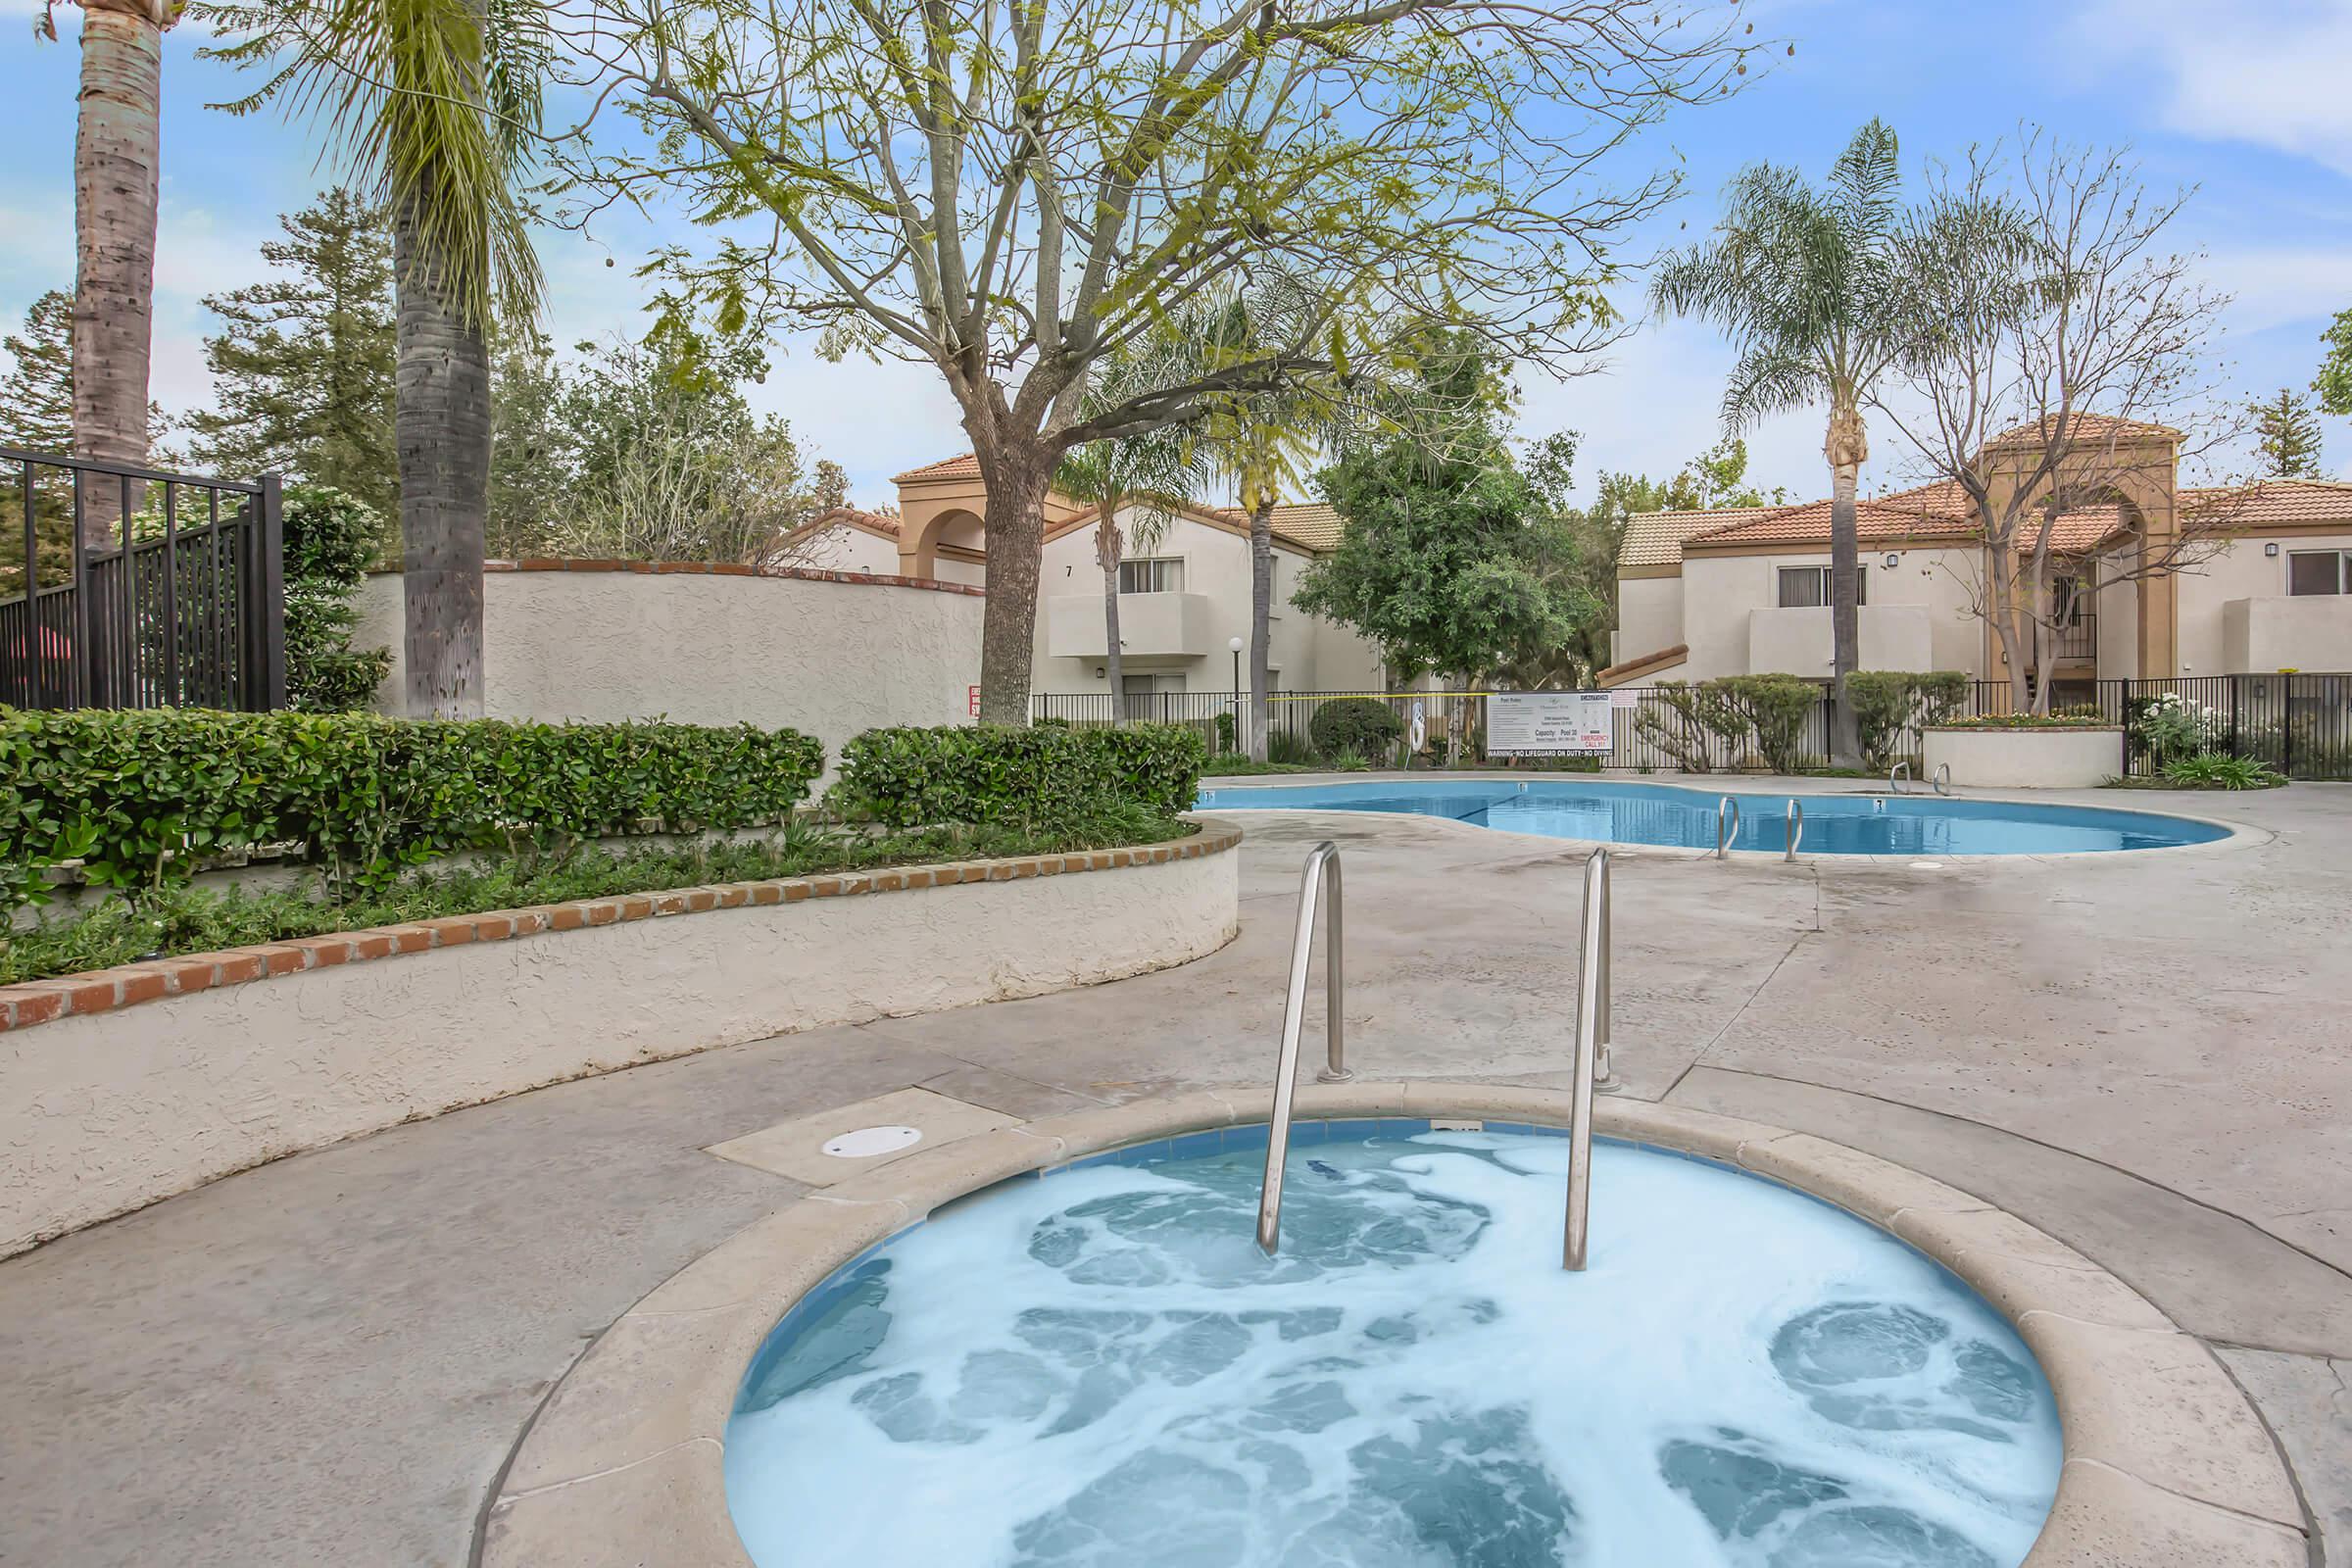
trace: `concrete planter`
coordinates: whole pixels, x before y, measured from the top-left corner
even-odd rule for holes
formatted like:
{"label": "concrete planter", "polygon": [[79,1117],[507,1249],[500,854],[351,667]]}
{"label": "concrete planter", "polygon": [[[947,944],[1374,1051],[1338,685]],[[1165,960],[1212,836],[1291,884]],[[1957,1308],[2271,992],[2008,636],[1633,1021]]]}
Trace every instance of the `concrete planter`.
{"label": "concrete planter", "polygon": [[1931,726],[1924,732],[1923,772],[1932,779],[1948,763],[1953,785],[1978,787],[2093,788],[2124,772],[2123,730],[2119,727],[1974,728]]}
{"label": "concrete planter", "polygon": [[1181,963],[1223,947],[1238,931],[1238,828],[1209,819],[1192,838],[1168,845],[740,884],[578,902],[172,958],[0,990],[0,1256],[270,1159],[545,1085],[795,1031],[1051,993]]}

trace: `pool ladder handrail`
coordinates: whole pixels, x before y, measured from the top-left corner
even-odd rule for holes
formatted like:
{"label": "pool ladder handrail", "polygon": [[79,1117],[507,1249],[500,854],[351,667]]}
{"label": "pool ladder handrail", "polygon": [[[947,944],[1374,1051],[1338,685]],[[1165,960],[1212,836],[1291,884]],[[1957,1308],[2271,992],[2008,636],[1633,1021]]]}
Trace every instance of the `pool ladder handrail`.
{"label": "pool ladder handrail", "polygon": [[1910,765],[1907,760],[1898,760],[1890,767],[1887,779],[1889,793],[1898,795],[1911,793],[1906,785],[1898,785],[1897,780],[1898,773],[1908,780],[1912,775]]}
{"label": "pool ladder handrail", "polygon": [[[1741,820],[1740,811],[1737,799],[1727,794],[1719,798],[1715,857],[1719,860],[1727,858],[1727,845],[1737,838]],[[1729,832],[1725,831],[1727,810],[1729,814]]]}
{"label": "pool ladder handrail", "polygon": [[1939,763],[1933,780],[1934,789],[1938,796],[1949,797],[1953,794],[1950,785],[1951,764],[1947,761]]}
{"label": "pool ladder handrail", "polygon": [[1593,1105],[1596,1089],[1610,1082],[1610,1045],[1611,858],[1606,849],[1596,849],[1587,863],[1580,936],[1563,1258],[1564,1270],[1584,1271],[1588,1256]]}
{"label": "pool ladder handrail", "polygon": [[1804,814],[1800,802],[1792,796],[1788,802],[1785,862],[1792,863],[1796,861],[1804,826]]}
{"label": "pool ladder handrail", "polygon": [[1270,1257],[1278,1250],[1279,1223],[1307,985],[1319,895],[1327,867],[1329,879],[1326,961],[1327,1063],[1316,1075],[1320,1083],[1344,1083],[1354,1076],[1345,1064],[1343,941],[1343,882],[1339,848],[1327,840],[1310,851],[1303,867],[1285,1004],[1257,1227],[1257,1243]]}

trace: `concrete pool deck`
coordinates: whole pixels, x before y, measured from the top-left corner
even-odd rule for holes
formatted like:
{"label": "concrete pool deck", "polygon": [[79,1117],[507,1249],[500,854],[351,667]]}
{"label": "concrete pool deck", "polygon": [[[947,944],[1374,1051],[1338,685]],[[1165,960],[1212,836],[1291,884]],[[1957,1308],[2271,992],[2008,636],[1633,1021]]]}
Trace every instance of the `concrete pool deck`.
{"label": "concrete pool deck", "polygon": [[[1307,812],[1245,814],[1243,935],[1196,963],[1077,993],[780,1038],[553,1088],[399,1128],[232,1177],[0,1265],[0,1563],[466,1563],[516,1438],[582,1349],[662,1280],[808,1188],[707,1148],[911,1087],[1025,1120],[1269,1074],[1298,860],[1317,838],[1338,839],[1347,857],[1350,1049],[1364,1073],[1562,1087],[1582,849],[1433,819]],[[2258,1404],[2295,1471],[2329,1563],[2352,1564],[2352,787],[2306,784],[2262,795],[2052,792],[2051,801],[2230,817],[2269,834],[2217,851],[1943,862],[1940,870],[1626,853],[1616,870],[1616,1064],[1629,1096],[1815,1133],[1894,1159],[2019,1214],[2114,1272],[2208,1346]]]}

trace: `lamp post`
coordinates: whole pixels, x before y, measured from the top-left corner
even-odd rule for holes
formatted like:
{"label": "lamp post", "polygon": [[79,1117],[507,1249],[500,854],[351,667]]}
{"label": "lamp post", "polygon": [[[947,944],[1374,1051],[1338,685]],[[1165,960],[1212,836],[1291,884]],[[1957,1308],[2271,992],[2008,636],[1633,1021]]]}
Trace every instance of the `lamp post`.
{"label": "lamp post", "polygon": [[1232,659],[1233,679],[1234,744],[1237,752],[1247,753],[1249,748],[1244,729],[1245,718],[1241,678],[1240,660],[1245,644],[1243,637],[1235,636],[1228,641]]}

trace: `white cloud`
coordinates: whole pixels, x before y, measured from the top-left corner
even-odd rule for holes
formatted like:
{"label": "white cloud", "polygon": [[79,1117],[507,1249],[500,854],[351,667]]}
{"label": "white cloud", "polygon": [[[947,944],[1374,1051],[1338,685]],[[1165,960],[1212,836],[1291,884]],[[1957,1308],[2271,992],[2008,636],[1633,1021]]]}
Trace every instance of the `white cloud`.
{"label": "white cloud", "polygon": [[2076,19],[2075,36],[2111,71],[2157,73],[2162,117],[2173,128],[2207,139],[2242,141],[2308,157],[2343,172],[2352,173],[2352,93],[2345,92],[2346,62],[2352,62],[2352,0],[2269,0],[2264,4],[2214,5],[2210,0],[2091,0]]}
{"label": "white cloud", "polygon": [[2234,332],[2255,333],[2297,322],[2323,322],[2352,302],[2352,256],[2341,249],[2293,247],[2229,249],[2210,255],[2203,268],[2204,275],[2218,288],[2233,297],[2226,318]]}

